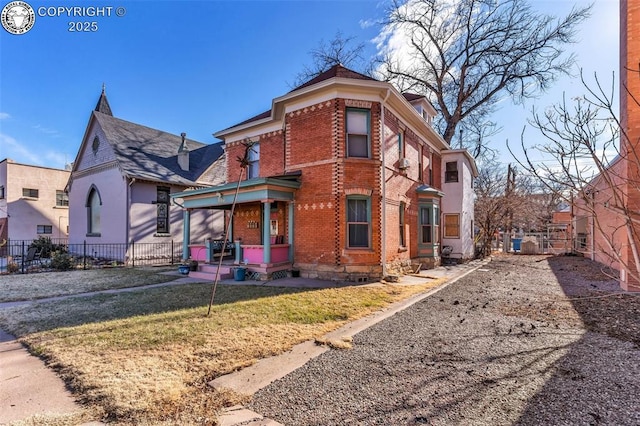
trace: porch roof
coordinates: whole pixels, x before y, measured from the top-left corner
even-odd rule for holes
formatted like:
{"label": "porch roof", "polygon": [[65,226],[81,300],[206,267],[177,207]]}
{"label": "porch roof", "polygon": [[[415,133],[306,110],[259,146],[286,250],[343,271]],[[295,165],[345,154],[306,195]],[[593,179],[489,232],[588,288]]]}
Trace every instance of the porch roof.
{"label": "porch roof", "polygon": [[435,188],[425,184],[423,184],[416,188],[416,192],[420,195],[434,196],[441,197],[445,195],[443,192]]}
{"label": "porch roof", "polygon": [[224,184],[213,187],[206,188],[187,191],[171,194],[171,198],[175,200],[181,198],[184,208],[229,208],[232,204],[234,200],[236,190],[239,186],[236,204],[253,202],[274,201],[293,201],[295,191],[300,188],[300,181],[294,180],[270,177],[265,178],[255,178],[243,181]]}

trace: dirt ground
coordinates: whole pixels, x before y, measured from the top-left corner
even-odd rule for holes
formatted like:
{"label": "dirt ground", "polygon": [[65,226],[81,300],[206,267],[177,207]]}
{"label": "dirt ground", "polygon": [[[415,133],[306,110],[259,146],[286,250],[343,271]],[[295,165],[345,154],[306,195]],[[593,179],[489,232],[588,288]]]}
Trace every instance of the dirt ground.
{"label": "dirt ground", "polygon": [[616,282],[602,272],[597,264],[581,257],[506,255],[494,257],[491,262],[396,315],[354,336],[352,350],[329,351],[255,394],[249,408],[283,424],[310,425],[358,424],[369,425],[407,424],[452,425],[640,425],[640,294],[623,293]]}

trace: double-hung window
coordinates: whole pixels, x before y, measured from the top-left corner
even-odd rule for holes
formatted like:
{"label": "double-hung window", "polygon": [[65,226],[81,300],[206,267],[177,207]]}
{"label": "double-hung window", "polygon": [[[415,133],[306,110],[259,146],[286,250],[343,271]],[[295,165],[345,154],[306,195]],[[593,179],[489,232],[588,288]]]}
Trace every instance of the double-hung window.
{"label": "double-hung window", "polygon": [[346,113],[346,123],[347,157],[370,158],[370,110],[347,108]]}
{"label": "double-hung window", "polygon": [[61,190],[56,190],[56,207],[68,207],[69,205],[69,201],[68,194]]}
{"label": "double-hung window", "polygon": [[347,197],[347,248],[370,248],[370,228],[371,216],[370,199],[367,197]]}
{"label": "double-hung window", "polygon": [[259,172],[260,149],[260,143],[255,143],[249,148],[248,155],[248,161],[247,178],[250,179],[259,177],[260,171]]}
{"label": "double-hung window", "polygon": [[400,202],[399,211],[399,243],[400,247],[406,247],[406,242],[405,221],[405,217],[406,203],[402,202]]}
{"label": "double-hung window", "polygon": [[437,205],[429,205],[427,206],[420,207],[420,242],[423,244],[438,244],[440,239],[439,236],[439,224],[440,226],[439,209]]}
{"label": "double-hung window", "polygon": [[458,182],[458,173],[457,162],[453,161],[455,162],[446,162],[445,167],[446,167],[445,172],[445,183],[454,182]]}

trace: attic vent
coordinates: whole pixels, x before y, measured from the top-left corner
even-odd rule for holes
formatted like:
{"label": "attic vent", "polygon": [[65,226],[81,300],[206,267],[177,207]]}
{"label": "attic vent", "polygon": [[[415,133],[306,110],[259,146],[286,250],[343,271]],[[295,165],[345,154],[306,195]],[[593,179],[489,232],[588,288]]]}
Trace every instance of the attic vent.
{"label": "attic vent", "polygon": [[92,145],[92,150],[95,156],[95,153],[96,155],[99,148],[100,142],[100,141],[98,137],[99,136],[95,136]]}

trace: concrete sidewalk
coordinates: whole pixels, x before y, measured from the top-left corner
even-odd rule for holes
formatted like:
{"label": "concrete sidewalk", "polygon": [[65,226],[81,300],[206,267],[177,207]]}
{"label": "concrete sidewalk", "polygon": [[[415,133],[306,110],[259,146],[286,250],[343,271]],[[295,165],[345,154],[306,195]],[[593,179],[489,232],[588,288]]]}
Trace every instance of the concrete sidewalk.
{"label": "concrete sidewalk", "polygon": [[32,355],[12,336],[0,330],[0,424],[5,424],[37,415],[68,414],[81,411],[81,408],[76,402],[61,380],[52,370],[48,369],[40,359]]}
{"label": "concrete sidewalk", "polygon": [[[12,336],[0,330],[0,424],[6,424],[39,415],[71,415],[82,411],[82,407],[77,403],[60,378],[38,358],[32,355]],[[303,365],[309,360],[329,349],[310,341],[301,344],[284,354],[258,361],[255,365],[232,374],[215,379],[210,385],[220,388],[228,388],[246,394],[252,394],[263,387]],[[421,284],[426,279],[447,278],[446,284],[393,305],[379,312],[351,323],[325,336],[329,340],[349,337],[440,290],[450,283],[483,265],[486,261],[474,261],[467,264],[441,267],[402,277],[401,285]],[[270,282],[249,281],[239,282],[225,280],[222,284],[275,286],[282,287],[321,288],[342,286],[336,282],[298,278],[288,278]],[[279,424],[241,407],[231,407],[220,419],[221,425],[249,424],[254,426]],[[114,293],[141,290],[146,288],[200,282],[201,280],[184,277],[171,282],[142,287],[118,289],[29,301],[2,303],[0,308],[75,297],[83,297],[104,293]],[[84,425],[101,425],[98,421]]]}

